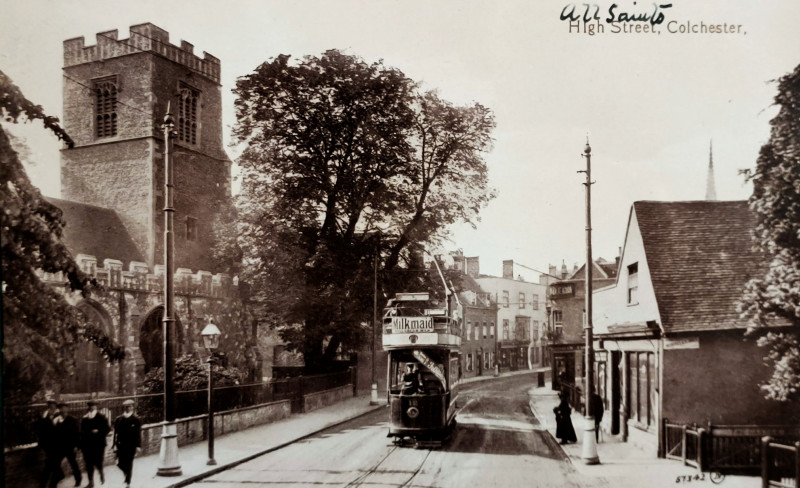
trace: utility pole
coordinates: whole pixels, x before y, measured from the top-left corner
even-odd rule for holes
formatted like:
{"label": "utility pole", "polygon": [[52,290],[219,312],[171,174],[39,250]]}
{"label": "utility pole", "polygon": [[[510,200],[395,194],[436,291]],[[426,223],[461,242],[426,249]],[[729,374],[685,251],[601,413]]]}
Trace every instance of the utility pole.
{"label": "utility pole", "polygon": [[373,315],[371,341],[371,361],[372,373],[371,396],[370,405],[378,405],[377,383],[376,376],[376,329],[378,320],[377,303],[377,279],[378,257],[378,250],[376,245],[376,251],[373,262],[374,273],[373,294],[374,292],[373,303]]}
{"label": "utility pole", "polygon": [[174,137],[174,120],[168,104],[167,113],[164,118],[164,166],[165,170],[164,213],[164,244],[165,266],[163,332],[163,353],[165,378],[164,383],[164,419],[157,475],[162,476],[180,476],[182,472],[178,456],[177,430],[175,422],[174,361],[173,352],[175,331],[174,286],[174,245],[173,218],[174,214],[173,197],[173,165],[170,150],[171,141]]}
{"label": "utility pole", "polygon": [[586,171],[578,171],[586,174],[585,190],[586,202],[586,254],[585,277],[585,320],[584,324],[585,340],[585,373],[586,377],[585,386],[585,421],[583,443],[582,458],[585,464],[599,464],[600,461],[597,452],[595,425],[593,413],[593,395],[594,391],[593,370],[593,362],[594,358],[593,349],[592,293],[592,270],[593,266],[592,255],[591,224],[591,148],[587,137],[586,144],[583,155],[586,160]]}

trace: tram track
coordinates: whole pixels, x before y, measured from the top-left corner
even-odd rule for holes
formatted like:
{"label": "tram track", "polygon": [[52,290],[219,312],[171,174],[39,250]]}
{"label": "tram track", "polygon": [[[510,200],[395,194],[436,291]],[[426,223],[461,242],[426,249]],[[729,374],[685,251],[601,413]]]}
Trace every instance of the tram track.
{"label": "tram track", "polygon": [[[357,478],[344,485],[347,488],[364,486],[366,484],[375,484],[367,480],[373,475],[390,472],[399,473],[399,471],[389,470],[381,470],[382,465],[387,461],[391,455],[399,450],[404,450],[409,449],[399,446],[391,446],[388,452],[377,462],[358,476]],[[395,485],[398,488],[405,488],[410,486],[414,479],[422,469],[427,461],[432,451],[431,449],[426,449],[425,455],[414,470],[410,472],[410,476],[403,483]],[[386,482],[382,482],[381,485],[386,486]],[[407,472],[405,469],[403,472]]]}

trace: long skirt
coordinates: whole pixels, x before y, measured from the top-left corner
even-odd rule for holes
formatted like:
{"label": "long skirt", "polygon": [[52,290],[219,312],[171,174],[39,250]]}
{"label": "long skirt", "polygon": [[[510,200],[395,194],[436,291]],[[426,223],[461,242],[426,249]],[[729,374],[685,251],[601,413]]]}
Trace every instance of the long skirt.
{"label": "long skirt", "polygon": [[577,442],[577,436],[569,415],[557,415],[556,418],[557,425],[556,432],[556,437],[560,439],[562,443],[571,442]]}

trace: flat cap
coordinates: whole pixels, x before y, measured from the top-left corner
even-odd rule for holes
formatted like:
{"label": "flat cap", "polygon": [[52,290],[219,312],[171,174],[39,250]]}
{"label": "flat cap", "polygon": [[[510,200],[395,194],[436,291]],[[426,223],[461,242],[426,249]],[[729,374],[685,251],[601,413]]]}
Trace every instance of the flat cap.
{"label": "flat cap", "polygon": [[123,406],[125,406],[129,405],[133,406],[135,403],[132,399],[128,399],[123,402]]}

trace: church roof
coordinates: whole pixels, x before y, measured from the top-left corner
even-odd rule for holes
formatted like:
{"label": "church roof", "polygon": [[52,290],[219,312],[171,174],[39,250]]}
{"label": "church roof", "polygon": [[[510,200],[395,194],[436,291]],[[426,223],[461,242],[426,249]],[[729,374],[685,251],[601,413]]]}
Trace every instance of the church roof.
{"label": "church roof", "polygon": [[114,259],[122,261],[126,265],[132,261],[145,261],[116,211],[110,209],[82,203],[47,197],[48,201],[62,210],[65,223],[63,239],[67,247],[74,256],[81,254],[96,256],[99,266],[106,259]]}
{"label": "church roof", "polygon": [[746,282],[762,274],[767,269],[763,257],[753,249],[751,234],[756,224],[756,218],[746,201],[703,201],[669,202],[639,201],[634,203],[634,210],[643,241],[646,257],[659,310],[665,331],[716,330],[745,327],[735,308]]}

